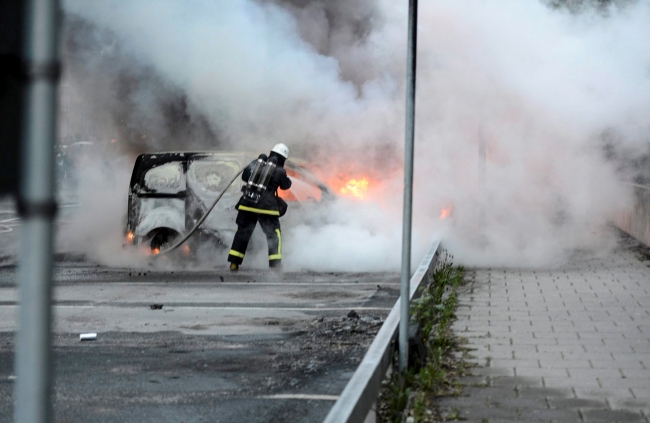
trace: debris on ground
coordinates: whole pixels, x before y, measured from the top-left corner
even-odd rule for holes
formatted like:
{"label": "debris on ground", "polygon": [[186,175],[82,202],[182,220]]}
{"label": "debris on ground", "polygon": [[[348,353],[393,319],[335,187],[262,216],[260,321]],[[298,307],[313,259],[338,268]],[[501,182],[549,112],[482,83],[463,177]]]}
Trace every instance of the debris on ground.
{"label": "debris on ground", "polygon": [[[275,381],[280,386],[287,384],[292,388],[297,385],[289,383],[295,378],[302,384],[301,379],[312,377],[320,372],[325,371],[335,363],[340,366],[346,365],[357,366],[365,354],[369,346],[384,322],[382,318],[368,315],[360,316],[355,311],[356,318],[344,316],[340,317],[320,317],[292,327],[291,331],[300,334],[283,342],[282,350],[292,351],[292,354],[279,354],[274,357],[271,367],[279,373],[283,373],[287,375],[285,382]],[[296,378],[296,373],[302,377]]]}
{"label": "debris on ground", "polygon": [[163,308],[163,304],[151,304],[150,307],[151,310],[159,310]]}
{"label": "debris on ground", "polygon": [[80,334],[80,341],[93,341],[97,339],[97,333],[84,333]]}

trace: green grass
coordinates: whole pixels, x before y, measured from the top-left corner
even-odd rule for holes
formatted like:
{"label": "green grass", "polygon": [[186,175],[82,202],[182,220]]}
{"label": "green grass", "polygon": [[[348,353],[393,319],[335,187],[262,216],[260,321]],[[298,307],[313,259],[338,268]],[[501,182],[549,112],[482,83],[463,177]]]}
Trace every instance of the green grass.
{"label": "green grass", "polygon": [[[451,353],[459,350],[457,341],[450,329],[451,324],[454,320],[458,300],[457,289],[463,282],[464,269],[453,265],[453,258],[444,253],[430,278],[429,284],[422,288],[421,296],[411,304],[411,321],[419,323],[422,329],[423,339],[427,352],[427,360],[417,374],[411,370],[402,373],[394,372],[388,381],[384,383],[379,401],[379,422],[388,423],[399,423],[406,420],[406,416],[412,416],[416,423],[422,422],[439,421],[431,400],[437,396],[460,395],[461,389],[454,379],[465,370],[463,364],[454,358]],[[457,411],[446,417],[447,420],[457,420],[461,419]]]}

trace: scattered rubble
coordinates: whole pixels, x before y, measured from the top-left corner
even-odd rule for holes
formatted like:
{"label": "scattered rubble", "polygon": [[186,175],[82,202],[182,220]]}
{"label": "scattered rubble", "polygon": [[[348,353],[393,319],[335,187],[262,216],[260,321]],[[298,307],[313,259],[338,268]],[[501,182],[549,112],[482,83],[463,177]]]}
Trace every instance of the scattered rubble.
{"label": "scattered rubble", "polygon": [[304,379],[328,370],[333,366],[350,366],[354,368],[359,364],[372,341],[381,327],[384,320],[379,317],[359,314],[351,311],[346,317],[321,317],[308,321],[303,322],[290,328],[290,331],[298,334],[289,338],[282,343],[282,352],[273,356],[271,366],[275,371],[284,376],[268,383],[280,389],[284,386],[293,388],[304,383]]}
{"label": "scattered rubble", "polygon": [[97,339],[97,333],[84,333],[80,334],[80,341],[93,341]]}

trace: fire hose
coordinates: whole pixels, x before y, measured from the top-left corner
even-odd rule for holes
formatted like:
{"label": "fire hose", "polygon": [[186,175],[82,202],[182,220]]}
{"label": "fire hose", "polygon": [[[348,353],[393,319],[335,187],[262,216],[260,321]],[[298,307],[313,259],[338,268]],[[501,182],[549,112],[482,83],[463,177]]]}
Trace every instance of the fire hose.
{"label": "fire hose", "polygon": [[160,255],[166,254],[178,248],[193,235],[200,226],[211,212],[229,188],[234,182],[242,173],[246,169],[246,165],[238,171],[232,178],[227,185],[223,190],[217,197],[210,206],[205,213],[188,233],[185,234],[180,240],[176,242],[170,247],[164,250],[161,250],[157,256],[162,256]]}

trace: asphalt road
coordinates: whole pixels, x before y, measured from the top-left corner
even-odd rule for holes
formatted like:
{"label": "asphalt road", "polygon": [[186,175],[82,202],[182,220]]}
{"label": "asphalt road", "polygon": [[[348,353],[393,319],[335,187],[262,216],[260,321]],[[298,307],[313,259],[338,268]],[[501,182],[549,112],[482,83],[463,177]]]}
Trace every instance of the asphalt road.
{"label": "asphalt road", "polygon": [[[55,393],[55,422],[321,422],[343,389],[399,294],[399,278],[397,274],[301,273],[272,274],[262,271],[244,271],[233,274],[224,268],[211,271],[150,271],[104,268],[88,262],[57,262],[54,311]],[[13,359],[18,301],[15,285],[16,268],[10,265],[0,268],[0,422],[12,422],[14,377]],[[79,333],[98,332],[97,341],[79,342]],[[354,309],[360,317],[346,317]],[[152,304],[162,305],[161,309],[151,309]]]}

